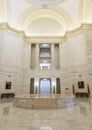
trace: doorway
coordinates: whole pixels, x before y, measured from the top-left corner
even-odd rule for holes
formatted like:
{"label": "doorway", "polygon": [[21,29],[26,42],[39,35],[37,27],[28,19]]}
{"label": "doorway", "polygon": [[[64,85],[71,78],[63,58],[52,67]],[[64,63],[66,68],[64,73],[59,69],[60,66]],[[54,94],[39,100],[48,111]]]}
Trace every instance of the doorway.
{"label": "doorway", "polygon": [[41,78],[40,81],[39,93],[42,94],[51,94],[51,79],[47,78]]}

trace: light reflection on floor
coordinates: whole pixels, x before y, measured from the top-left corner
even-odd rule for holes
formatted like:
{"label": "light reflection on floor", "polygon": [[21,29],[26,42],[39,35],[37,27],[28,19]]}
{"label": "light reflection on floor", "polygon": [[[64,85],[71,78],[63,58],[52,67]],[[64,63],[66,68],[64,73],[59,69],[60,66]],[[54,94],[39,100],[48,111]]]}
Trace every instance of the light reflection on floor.
{"label": "light reflection on floor", "polygon": [[92,99],[82,98],[83,99],[78,98],[76,102],[76,106],[72,107],[73,108],[57,109],[41,109],[35,110],[19,108],[13,106],[13,100],[0,100],[0,130],[92,130]]}

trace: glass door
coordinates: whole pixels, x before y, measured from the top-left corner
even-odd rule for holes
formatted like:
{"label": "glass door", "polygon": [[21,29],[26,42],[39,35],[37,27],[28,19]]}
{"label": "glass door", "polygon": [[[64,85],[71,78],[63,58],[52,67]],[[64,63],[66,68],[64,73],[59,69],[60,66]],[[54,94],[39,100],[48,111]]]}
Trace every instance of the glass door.
{"label": "glass door", "polygon": [[40,79],[40,84],[39,93],[42,94],[51,94],[51,80],[47,78],[44,78]]}

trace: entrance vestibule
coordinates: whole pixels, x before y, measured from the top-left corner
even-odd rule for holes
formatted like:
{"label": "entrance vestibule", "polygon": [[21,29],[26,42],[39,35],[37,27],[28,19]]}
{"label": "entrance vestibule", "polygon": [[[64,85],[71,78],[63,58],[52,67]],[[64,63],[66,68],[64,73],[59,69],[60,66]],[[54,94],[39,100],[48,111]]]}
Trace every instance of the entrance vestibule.
{"label": "entrance vestibule", "polygon": [[61,92],[60,78],[31,78],[30,81],[30,94],[60,94]]}

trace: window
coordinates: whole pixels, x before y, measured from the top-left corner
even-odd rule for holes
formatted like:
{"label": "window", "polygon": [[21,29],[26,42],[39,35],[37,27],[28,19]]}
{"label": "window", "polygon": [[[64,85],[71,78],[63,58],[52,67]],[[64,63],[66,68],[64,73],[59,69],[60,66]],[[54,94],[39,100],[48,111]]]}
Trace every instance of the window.
{"label": "window", "polygon": [[45,44],[40,44],[39,47],[39,65],[41,70],[46,69],[51,69],[51,45],[49,44],[43,43]]}
{"label": "window", "polygon": [[40,56],[50,56],[51,55],[50,48],[40,48]]}
{"label": "window", "polygon": [[50,44],[40,44],[40,56],[50,56],[51,54],[51,48]]}

